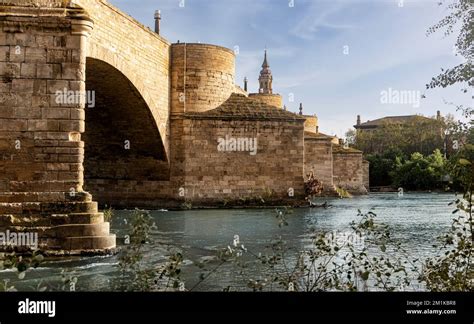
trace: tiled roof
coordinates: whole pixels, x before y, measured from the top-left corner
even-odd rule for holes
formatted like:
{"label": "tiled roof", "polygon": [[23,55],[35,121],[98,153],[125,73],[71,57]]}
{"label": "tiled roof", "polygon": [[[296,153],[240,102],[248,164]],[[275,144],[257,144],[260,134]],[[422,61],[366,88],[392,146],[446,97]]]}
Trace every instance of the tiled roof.
{"label": "tiled roof", "polygon": [[304,122],[305,118],[297,114],[283,110],[256,100],[249,98],[242,94],[233,93],[227,100],[218,107],[209,111],[199,112],[188,112],[183,115],[189,118],[205,119],[209,118],[216,119],[255,119],[288,120],[299,120]]}
{"label": "tiled roof", "polygon": [[362,124],[353,126],[356,128],[363,127],[376,127],[381,125],[394,124],[401,124],[410,122],[423,121],[428,121],[432,122],[437,120],[423,116],[417,115],[407,115],[405,116],[389,116],[377,119],[363,123]]}

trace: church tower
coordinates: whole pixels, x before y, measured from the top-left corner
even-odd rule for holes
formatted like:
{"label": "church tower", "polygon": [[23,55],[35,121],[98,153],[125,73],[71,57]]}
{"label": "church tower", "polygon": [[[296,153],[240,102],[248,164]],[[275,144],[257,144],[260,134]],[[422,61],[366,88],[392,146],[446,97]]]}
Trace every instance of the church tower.
{"label": "church tower", "polygon": [[262,66],[262,70],[260,71],[259,82],[259,93],[266,94],[272,94],[272,83],[273,79],[269,64],[268,65],[267,56],[267,51],[265,48],[264,60]]}
{"label": "church tower", "polygon": [[[274,93],[273,92],[272,84],[273,80],[272,72],[271,72],[267,57],[267,51],[265,48],[264,58],[261,71],[259,77],[259,88],[257,93],[249,93],[249,98],[255,99],[264,103],[268,105],[283,109],[283,101],[281,95]],[[244,85],[245,88],[245,82]]]}

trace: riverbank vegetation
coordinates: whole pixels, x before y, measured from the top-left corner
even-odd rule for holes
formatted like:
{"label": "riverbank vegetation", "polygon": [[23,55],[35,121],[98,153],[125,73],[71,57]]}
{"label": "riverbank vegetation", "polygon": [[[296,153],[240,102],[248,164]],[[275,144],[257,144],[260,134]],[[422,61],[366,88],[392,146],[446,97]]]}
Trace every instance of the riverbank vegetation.
{"label": "riverbank vegetation", "polygon": [[[474,129],[470,123],[458,122],[456,126],[456,133],[452,133],[457,139],[452,144],[456,149],[451,152],[449,156],[443,154],[441,150],[437,148],[431,154],[425,155],[419,152],[409,154],[398,149],[390,149],[381,154],[366,154],[365,157],[370,163],[370,167],[369,178],[371,187],[390,187],[397,188],[401,187],[407,190],[460,190],[460,179],[455,171],[460,152],[474,145]],[[471,116],[469,113],[464,115]]]}

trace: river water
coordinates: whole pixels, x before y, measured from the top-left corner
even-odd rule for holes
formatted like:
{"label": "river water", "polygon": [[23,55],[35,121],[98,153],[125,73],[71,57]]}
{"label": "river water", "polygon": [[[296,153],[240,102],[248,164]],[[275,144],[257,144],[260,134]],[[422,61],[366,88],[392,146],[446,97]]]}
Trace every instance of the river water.
{"label": "river water", "polygon": [[[437,252],[432,246],[438,237],[450,229],[453,206],[447,206],[456,197],[452,194],[428,193],[406,193],[401,197],[396,193],[379,193],[350,199],[327,199],[332,208],[306,208],[294,209],[292,214],[288,215],[288,225],[280,228],[273,209],[192,210],[188,211],[150,211],[157,227],[152,232],[153,243],[146,247],[144,258],[145,267],[152,267],[165,262],[170,252],[180,251],[184,257],[184,266],[182,272],[182,278],[187,288],[195,285],[201,272],[195,265],[196,261],[209,261],[211,268],[217,250],[232,244],[235,235],[239,235],[240,240],[250,251],[263,251],[270,241],[280,235],[291,248],[297,250],[303,248],[308,242],[308,236],[312,227],[318,230],[343,232],[349,230],[350,221],[357,219],[358,210],[365,212],[371,211],[377,214],[378,221],[388,224],[392,230],[394,238],[400,240],[413,258],[425,259]],[[117,268],[118,260],[116,256],[55,258],[44,261],[38,269],[29,269],[24,280],[19,280],[12,271],[0,271],[0,280],[7,280],[19,290],[35,290],[39,287],[45,287],[49,290],[61,290],[61,274],[77,278],[75,289],[79,291],[104,291],[113,289],[115,280],[119,275]],[[235,267],[225,265],[194,289],[200,291],[219,291],[226,287],[236,290],[245,289],[245,283],[235,271]],[[118,239],[118,245],[122,246],[123,238],[128,232],[131,211],[115,211],[111,226]],[[260,269],[251,267],[245,271],[258,277]]]}

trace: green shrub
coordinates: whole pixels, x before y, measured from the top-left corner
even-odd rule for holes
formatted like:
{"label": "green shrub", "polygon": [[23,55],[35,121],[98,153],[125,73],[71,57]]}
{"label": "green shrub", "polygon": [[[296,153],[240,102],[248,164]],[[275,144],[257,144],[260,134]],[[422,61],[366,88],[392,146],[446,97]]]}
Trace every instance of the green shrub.
{"label": "green shrub", "polygon": [[403,161],[397,156],[395,163],[395,167],[391,174],[393,181],[393,185],[397,187],[401,187],[408,190],[428,190],[440,188],[442,187],[442,177],[446,174],[445,167],[445,160],[440,151],[437,148],[433,153],[427,157],[425,157],[420,153],[413,153],[409,160]]}

